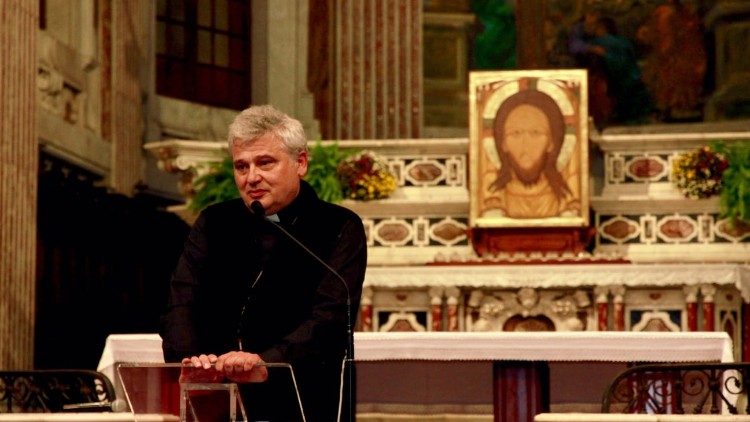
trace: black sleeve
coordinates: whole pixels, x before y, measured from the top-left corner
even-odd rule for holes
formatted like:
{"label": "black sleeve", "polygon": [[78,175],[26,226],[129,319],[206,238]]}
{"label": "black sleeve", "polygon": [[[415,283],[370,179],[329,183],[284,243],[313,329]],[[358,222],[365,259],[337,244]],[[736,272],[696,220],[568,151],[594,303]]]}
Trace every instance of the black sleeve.
{"label": "black sleeve", "polygon": [[196,301],[207,256],[207,247],[204,229],[205,225],[205,217],[202,213],[193,226],[184,247],[183,252],[171,277],[169,298],[165,314],[162,318],[161,325],[162,348],[166,362],[178,362],[183,358],[199,354],[200,343],[196,325]]}

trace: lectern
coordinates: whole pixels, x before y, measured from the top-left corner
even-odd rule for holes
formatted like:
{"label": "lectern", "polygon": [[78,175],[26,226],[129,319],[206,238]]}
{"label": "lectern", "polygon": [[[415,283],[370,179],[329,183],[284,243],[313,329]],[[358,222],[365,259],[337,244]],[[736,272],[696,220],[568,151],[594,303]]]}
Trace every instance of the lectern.
{"label": "lectern", "polygon": [[117,369],[129,408],[135,414],[166,414],[179,417],[181,421],[195,422],[220,421],[246,422],[306,421],[301,402],[293,369],[289,364],[279,363],[266,363],[269,375],[267,381],[256,383],[233,383],[222,378],[194,380],[183,375],[194,369],[177,364],[120,364]]}

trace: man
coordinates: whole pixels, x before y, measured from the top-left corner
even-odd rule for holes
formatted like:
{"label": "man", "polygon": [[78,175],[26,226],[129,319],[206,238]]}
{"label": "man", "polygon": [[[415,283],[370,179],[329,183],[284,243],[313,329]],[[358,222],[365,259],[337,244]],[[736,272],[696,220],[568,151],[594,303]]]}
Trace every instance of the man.
{"label": "man", "polygon": [[[196,379],[225,379],[238,382],[262,381],[268,377],[264,362],[289,362],[294,369],[307,421],[337,421],[342,375],[342,362],[348,345],[347,326],[347,295],[351,301],[351,315],[357,314],[366,264],[366,241],[361,218],[347,209],[319,200],[310,186],[300,179],[306,174],[308,161],[306,138],[300,122],[269,106],[255,106],[242,111],[229,127],[229,147],[233,162],[235,179],[241,198],[210,206],[201,213],[193,227],[172,278],[169,303],[162,327],[163,348],[166,361],[177,361],[205,373]],[[284,393],[262,395],[263,391],[251,391],[245,398],[251,418],[274,421],[298,420],[290,406],[274,401]],[[258,215],[258,201],[270,221],[274,220],[340,275],[343,281],[270,222]],[[267,384],[246,384],[247,389]],[[348,400],[344,387],[344,412]]]}
{"label": "man", "polygon": [[553,99],[546,94],[533,89],[525,89],[507,98],[498,109],[493,125],[494,143],[494,154],[499,168],[486,176],[489,193],[484,202],[485,209],[484,216],[500,216],[514,218],[544,218],[558,216],[577,215],[580,209],[579,201],[571,187],[576,185],[577,173],[566,170],[564,175],[557,167],[558,160],[563,144],[565,132],[565,123],[561,111]]}

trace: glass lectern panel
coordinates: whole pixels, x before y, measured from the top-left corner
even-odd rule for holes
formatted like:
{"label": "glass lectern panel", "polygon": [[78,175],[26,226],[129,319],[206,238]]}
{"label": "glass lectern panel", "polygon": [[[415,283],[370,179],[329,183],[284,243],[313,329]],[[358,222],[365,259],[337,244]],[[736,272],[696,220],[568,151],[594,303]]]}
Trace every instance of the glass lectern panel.
{"label": "glass lectern panel", "polygon": [[216,379],[211,382],[181,382],[181,375],[186,368],[179,364],[120,364],[117,369],[129,407],[134,414],[160,414],[177,416],[183,421],[215,421],[290,422],[305,421],[294,374],[290,364],[267,363],[268,378],[265,382],[236,384],[222,379]]}

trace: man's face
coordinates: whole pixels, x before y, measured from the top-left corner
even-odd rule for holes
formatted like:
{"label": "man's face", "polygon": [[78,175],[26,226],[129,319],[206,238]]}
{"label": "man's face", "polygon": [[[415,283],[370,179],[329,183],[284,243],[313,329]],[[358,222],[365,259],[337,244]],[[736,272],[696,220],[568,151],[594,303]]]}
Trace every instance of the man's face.
{"label": "man's face", "polygon": [[501,146],[502,150],[510,160],[510,164],[518,178],[525,184],[531,184],[537,181],[553,148],[551,140],[549,122],[547,117],[542,110],[534,106],[522,104],[511,111],[506,119]]}
{"label": "man's face", "polygon": [[288,153],[281,141],[270,133],[261,136],[250,142],[236,142],[231,149],[235,181],[244,202],[249,207],[252,202],[256,200],[262,204],[267,214],[274,214],[291,203],[300,191],[300,178],[306,174],[307,170],[308,158],[306,153],[301,153],[296,159]]}

